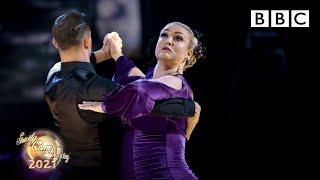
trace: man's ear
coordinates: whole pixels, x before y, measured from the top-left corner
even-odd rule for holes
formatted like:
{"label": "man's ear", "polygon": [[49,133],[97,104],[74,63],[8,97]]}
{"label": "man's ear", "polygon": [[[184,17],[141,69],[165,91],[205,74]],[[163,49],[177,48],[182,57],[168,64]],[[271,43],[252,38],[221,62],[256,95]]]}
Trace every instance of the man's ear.
{"label": "man's ear", "polygon": [[84,43],[84,48],[87,49],[91,50],[92,44],[92,40],[90,36],[85,36],[84,38],[83,45]]}
{"label": "man's ear", "polygon": [[53,46],[57,49],[59,49],[58,45],[55,39],[53,38],[52,37],[52,42]]}

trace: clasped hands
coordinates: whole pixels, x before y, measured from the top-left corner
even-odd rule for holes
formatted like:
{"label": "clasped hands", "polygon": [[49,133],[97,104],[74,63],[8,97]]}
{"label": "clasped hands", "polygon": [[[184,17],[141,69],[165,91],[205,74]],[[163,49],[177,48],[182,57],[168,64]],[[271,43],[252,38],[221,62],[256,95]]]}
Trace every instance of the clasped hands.
{"label": "clasped hands", "polygon": [[102,48],[94,52],[97,62],[98,63],[99,63],[112,58],[113,59],[116,61],[119,57],[123,55],[122,52],[122,46],[123,48],[122,40],[117,32],[113,32],[109,33],[104,36]]}

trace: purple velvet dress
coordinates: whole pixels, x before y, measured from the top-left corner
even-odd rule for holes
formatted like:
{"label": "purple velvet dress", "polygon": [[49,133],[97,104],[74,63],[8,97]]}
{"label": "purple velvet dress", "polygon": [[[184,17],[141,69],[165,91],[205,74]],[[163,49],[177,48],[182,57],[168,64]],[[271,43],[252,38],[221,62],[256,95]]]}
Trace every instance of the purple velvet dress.
{"label": "purple velvet dress", "polygon": [[116,91],[105,96],[105,103],[101,106],[105,112],[121,117],[126,126],[123,145],[122,160],[122,179],[160,179],[189,180],[197,179],[188,166],[185,160],[185,142],[186,118],[164,117],[149,115],[156,101],[171,98],[180,98],[191,99],[192,92],[190,87],[182,75],[177,75],[182,81],[182,90],[177,90],[158,82],[150,81],[153,75],[153,69],[149,70],[144,80],[139,77],[128,77],[129,72],[134,66],[133,61],[123,56],[118,59],[116,72],[113,78],[118,83],[126,86],[121,87]]}

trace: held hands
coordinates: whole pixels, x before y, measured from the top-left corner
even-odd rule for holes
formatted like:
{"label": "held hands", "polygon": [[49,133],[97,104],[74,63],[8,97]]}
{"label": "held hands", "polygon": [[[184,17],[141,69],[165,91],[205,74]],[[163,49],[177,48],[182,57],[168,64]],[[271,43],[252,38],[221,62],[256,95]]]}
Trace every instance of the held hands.
{"label": "held hands", "polygon": [[105,113],[102,109],[102,107],[101,107],[103,103],[103,102],[86,101],[83,101],[83,104],[78,104],[79,109],[84,110],[89,110],[100,113]]}
{"label": "held hands", "polygon": [[186,135],[186,139],[189,140],[192,132],[196,126],[199,121],[201,109],[201,107],[197,102],[193,102],[195,103],[195,113],[193,117],[191,117],[187,118],[187,124]]}
{"label": "held hands", "polygon": [[116,61],[119,57],[123,55],[122,52],[122,40],[117,32],[113,32],[111,33],[107,33],[109,34],[105,35],[103,42],[105,47],[105,51],[109,52],[110,56]]}
{"label": "held hands", "polygon": [[99,63],[112,58],[116,60],[121,56],[122,56],[122,40],[117,32],[111,32],[113,33],[109,33],[104,36],[103,44],[102,48],[94,52],[97,62],[98,63]]}

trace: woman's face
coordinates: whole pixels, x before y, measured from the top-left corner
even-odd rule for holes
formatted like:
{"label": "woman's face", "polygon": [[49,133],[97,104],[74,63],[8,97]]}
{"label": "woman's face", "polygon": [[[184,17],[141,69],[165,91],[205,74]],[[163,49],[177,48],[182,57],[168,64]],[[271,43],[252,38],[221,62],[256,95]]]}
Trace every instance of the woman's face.
{"label": "woman's face", "polygon": [[155,54],[158,60],[159,60],[166,64],[167,66],[172,67],[185,63],[185,59],[187,59],[191,57],[192,56],[192,52],[189,48],[190,40],[190,35],[186,29],[178,25],[172,24],[168,24],[168,25],[164,27],[160,33],[156,47]]}

